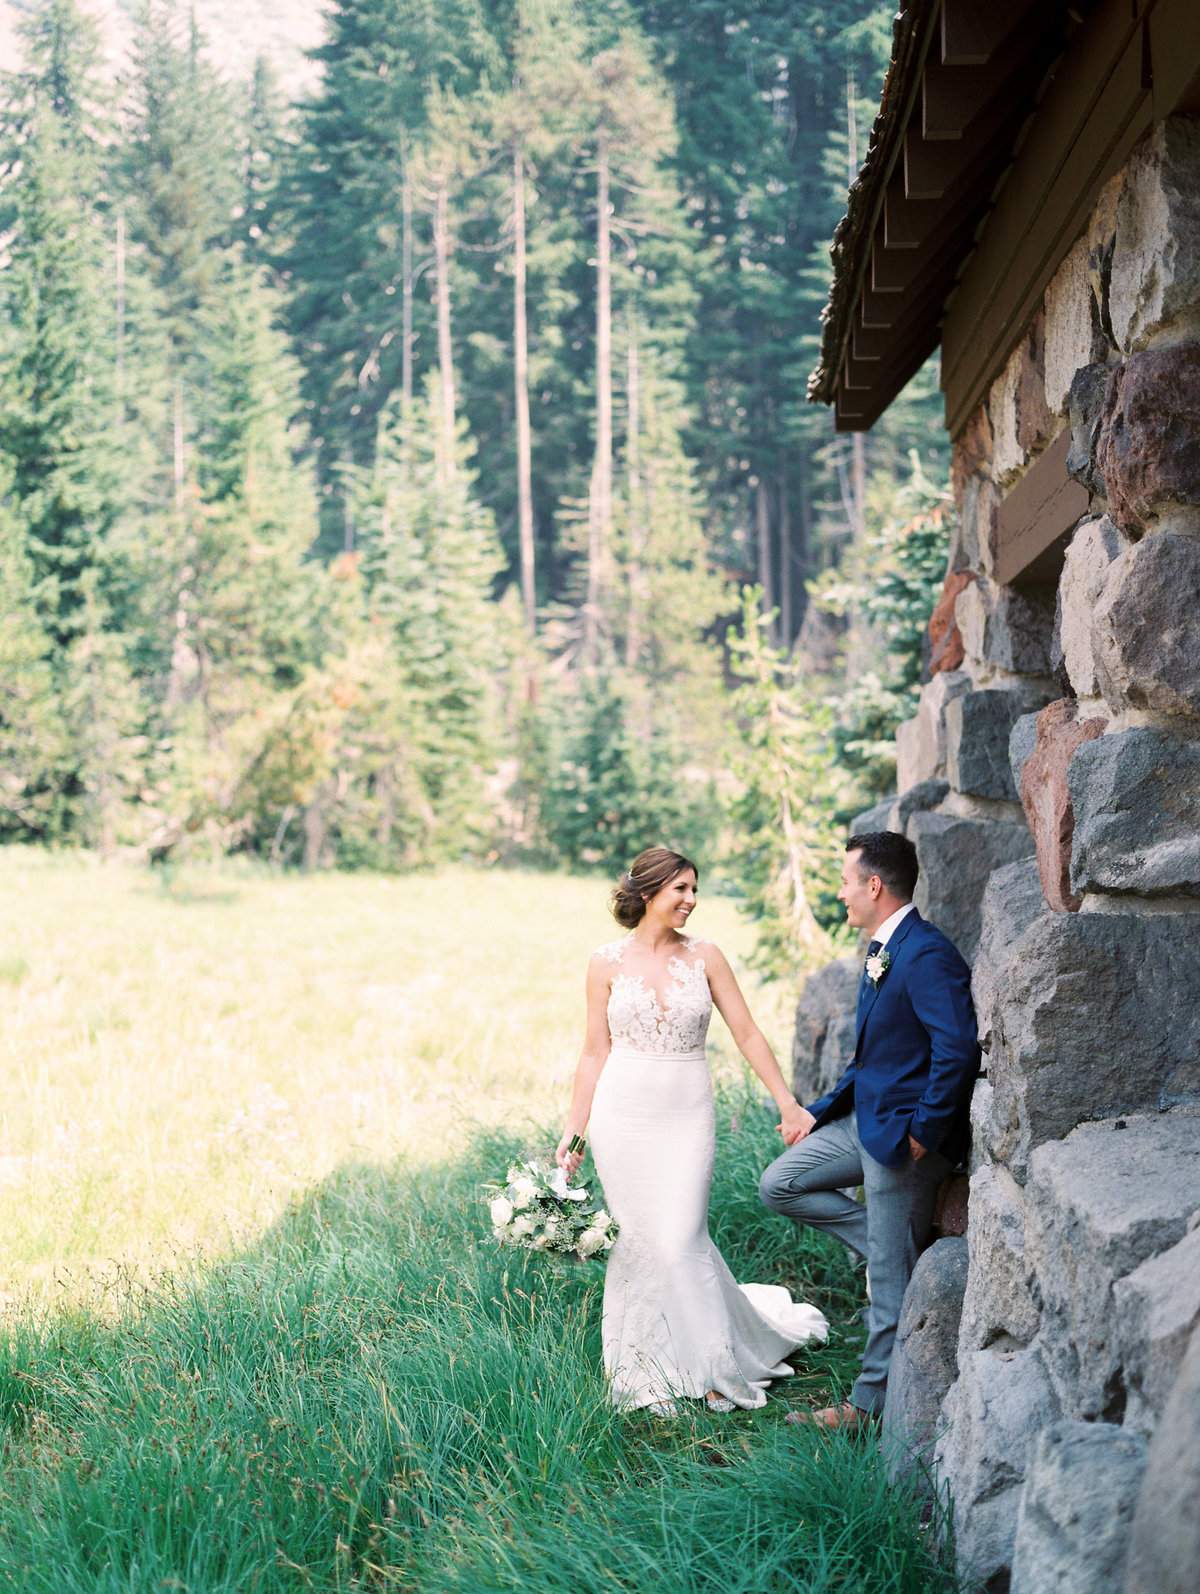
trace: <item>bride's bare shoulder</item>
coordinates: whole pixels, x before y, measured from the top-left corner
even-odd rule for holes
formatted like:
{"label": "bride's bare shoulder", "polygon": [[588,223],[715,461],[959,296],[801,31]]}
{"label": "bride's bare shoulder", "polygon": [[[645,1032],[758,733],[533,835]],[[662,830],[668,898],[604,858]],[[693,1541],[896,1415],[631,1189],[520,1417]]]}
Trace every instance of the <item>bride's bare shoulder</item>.
{"label": "bride's bare shoulder", "polygon": [[727,960],[719,947],[715,942],[687,936],[681,937],[685,950],[690,954],[704,959],[709,966],[728,966]]}
{"label": "bride's bare shoulder", "polygon": [[629,943],[629,937],[624,937],[604,944],[596,949],[592,954],[592,961],[599,960],[608,965],[614,965],[619,964]]}

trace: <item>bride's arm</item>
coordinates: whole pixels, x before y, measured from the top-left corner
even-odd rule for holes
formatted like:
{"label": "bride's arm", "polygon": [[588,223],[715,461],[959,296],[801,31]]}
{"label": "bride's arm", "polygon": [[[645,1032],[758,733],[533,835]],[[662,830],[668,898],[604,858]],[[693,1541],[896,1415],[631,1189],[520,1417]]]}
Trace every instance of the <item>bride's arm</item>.
{"label": "bride's arm", "polygon": [[721,1013],[746,1061],[769,1091],[780,1111],[781,1123],[777,1126],[787,1145],[795,1144],[809,1133],[815,1122],[814,1117],[799,1103],[787,1085],[771,1047],[754,1021],[728,962],[718,948],[709,943],[705,950],[705,966],[714,1003]]}
{"label": "bride's arm", "polygon": [[572,1177],[583,1160],[583,1152],[571,1152],[568,1148],[572,1137],[584,1137],[590,1115],[595,1087],[612,1048],[607,1013],[610,979],[603,959],[597,954],[590,959],[586,983],[587,1005],[587,1026],[583,1048],[576,1069],[572,1099],[563,1135],[556,1150],[556,1163]]}

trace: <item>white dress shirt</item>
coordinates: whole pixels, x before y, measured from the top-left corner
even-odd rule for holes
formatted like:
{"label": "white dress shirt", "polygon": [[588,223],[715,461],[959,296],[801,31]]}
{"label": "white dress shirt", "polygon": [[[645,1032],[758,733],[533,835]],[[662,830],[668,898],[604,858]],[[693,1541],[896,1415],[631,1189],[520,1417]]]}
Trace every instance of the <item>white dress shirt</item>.
{"label": "white dress shirt", "polygon": [[878,942],[881,950],[886,945],[904,918],[914,910],[914,903],[908,902],[885,920],[869,938],[873,941]]}

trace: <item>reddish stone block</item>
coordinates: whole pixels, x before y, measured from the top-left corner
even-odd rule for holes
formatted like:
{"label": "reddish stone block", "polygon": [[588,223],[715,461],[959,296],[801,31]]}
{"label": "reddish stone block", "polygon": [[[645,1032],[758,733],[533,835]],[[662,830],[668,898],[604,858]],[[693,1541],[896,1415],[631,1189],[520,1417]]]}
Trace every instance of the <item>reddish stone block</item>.
{"label": "reddish stone block", "polygon": [[1105,483],[1110,514],[1120,527],[1137,535],[1170,504],[1200,505],[1200,345],[1183,345],[1135,354],[1109,378],[1101,420],[1096,462]]}
{"label": "reddish stone block", "polygon": [[947,576],[940,597],[928,624],[930,643],[930,674],[957,670],[962,663],[965,651],[962,636],[955,617],[955,604],[960,593],[977,578],[975,571],[961,570]]}
{"label": "reddish stone block", "polygon": [[967,484],[971,477],[979,473],[990,474],[993,455],[993,433],[987,405],[985,401],[976,407],[959,436],[954,441],[950,473],[951,484],[956,504],[960,510]]}
{"label": "reddish stone block", "polygon": [[1068,698],[1054,701],[1037,715],[1037,744],[1023,766],[1021,784],[1022,802],[1035,843],[1043,897],[1054,912],[1078,912],[1082,901],[1071,893],[1070,870],[1074,815],[1067,783],[1067,769],[1078,747],[1102,735],[1107,722],[1100,719],[1079,720],[1076,700]]}

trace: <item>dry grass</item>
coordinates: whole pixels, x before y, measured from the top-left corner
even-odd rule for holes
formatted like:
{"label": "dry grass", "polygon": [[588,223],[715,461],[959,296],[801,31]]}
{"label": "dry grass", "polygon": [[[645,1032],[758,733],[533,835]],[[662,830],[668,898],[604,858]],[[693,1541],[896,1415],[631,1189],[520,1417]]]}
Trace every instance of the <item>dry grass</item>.
{"label": "dry grass", "polygon": [[[403,878],[333,875],[297,877],[223,867],[162,877],[89,859],[0,849],[0,883],[9,909],[0,943],[0,1220],[5,1232],[3,1287],[9,1296],[66,1289],[90,1294],[110,1270],[153,1271],[176,1255],[240,1245],[279,1215],[289,1200],[345,1162],[440,1161],[464,1140],[469,1125],[553,1121],[565,1105],[582,1023],[582,977],[588,951],[617,932],[605,910],[605,884],[593,879],[460,870]],[[692,926],[738,959],[754,936],[729,899],[703,899]],[[765,1030],[787,1048],[786,992],[770,986],[753,997]]]}

